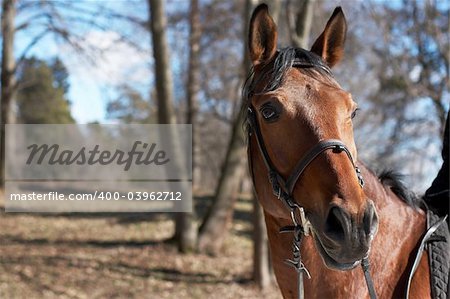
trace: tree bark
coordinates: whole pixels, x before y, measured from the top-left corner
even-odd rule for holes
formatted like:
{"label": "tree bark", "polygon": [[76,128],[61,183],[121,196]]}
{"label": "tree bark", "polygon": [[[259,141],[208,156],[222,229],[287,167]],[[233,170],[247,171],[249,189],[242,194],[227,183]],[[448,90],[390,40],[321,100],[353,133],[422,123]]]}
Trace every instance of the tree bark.
{"label": "tree bark", "polygon": [[15,33],[14,23],[16,12],[16,0],[3,0],[1,22],[1,28],[3,41],[2,42],[1,82],[1,109],[0,148],[0,174],[1,172],[0,184],[2,189],[4,187],[5,179],[5,150],[6,146],[5,141],[5,125],[13,122],[14,116],[11,108],[14,100],[16,86],[15,71],[15,60],[13,51],[14,45],[14,31]]}
{"label": "tree bark", "polygon": [[[164,1],[156,0],[148,0],[148,5],[150,12],[150,28],[152,33],[153,51],[155,67],[155,72],[156,90],[158,109],[158,120],[160,124],[176,124],[176,119],[173,106],[174,97],[173,96],[173,83],[171,67],[169,60],[170,55],[166,35],[167,22],[165,14]],[[186,213],[178,212],[175,216],[175,233],[173,238],[177,244],[180,252],[187,252],[195,249],[196,243],[196,231],[194,226],[193,213]],[[175,135],[168,138],[173,142],[179,140]]]}
{"label": "tree bark", "polygon": [[189,57],[188,76],[186,88],[187,94],[187,110],[186,121],[188,124],[192,124],[192,150],[193,154],[192,158],[193,180],[193,189],[195,190],[199,188],[198,182],[200,181],[200,169],[198,161],[199,148],[198,144],[199,136],[197,128],[198,100],[198,96],[200,89],[200,45],[201,31],[200,14],[198,0],[191,0],[191,3],[189,19],[190,26],[189,47]]}
{"label": "tree bark", "polygon": [[269,248],[266,225],[265,226],[264,214],[262,208],[257,199],[256,196],[253,196],[253,223],[254,227],[253,232],[253,277],[258,286],[262,289],[266,288],[270,285],[272,277],[271,271],[270,256]]}
{"label": "tree bark", "polygon": [[245,155],[244,140],[241,123],[243,119],[239,116],[233,125],[232,133],[225,160],[216,190],[213,203],[206,216],[199,230],[199,251],[211,254],[217,254],[220,250],[226,237],[232,222],[234,204],[237,198],[238,189],[244,169],[242,161]]}
{"label": "tree bark", "polygon": [[[198,93],[200,89],[199,63],[200,43],[201,34],[199,5],[198,0],[191,0],[190,14],[189,17],[190,29],[189,52],[189,58],[188,77],[186,89],[187,93],[187,113],[186,122],[192,125],[192,172],[193,186],[194,190],[199,179],[198,154],[198,134],[196,120],[198,109]],[[175,238],[177,241],[180,252],[187,252],[196,250],[197,244],[197,229],[195,225],[195,208],[192,213],[177,213],[175,221]]]}
{"label": "tree bark", "polygon": [[155,78],[158,109],[158,122],[161,124],[175,124],[176,120],[173,107],[173,82],[170,62],[169,61],[169,49],[166,36],[166,32],[167,22],[165,14],[164,1],[156,0],[148,0],[150,15],[150,27],[152,34],[153,51],[155,67]]}

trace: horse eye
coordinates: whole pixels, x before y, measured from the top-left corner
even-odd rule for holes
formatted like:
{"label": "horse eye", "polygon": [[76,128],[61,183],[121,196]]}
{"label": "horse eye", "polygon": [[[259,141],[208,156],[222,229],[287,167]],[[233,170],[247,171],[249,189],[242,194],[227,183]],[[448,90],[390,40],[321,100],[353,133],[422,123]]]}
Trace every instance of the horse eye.
{"label": "horse eye", "polygon": [[261,113],[264,119],[267,120],[275,120],[277,116],[277,113],[273,107],[266,106],[268,107],[264,107],[261,109]]}
{"label": "horse eye", "polygon": [[351,117],[352,120],[357,114],[357,110],[358,112],[359,108],[357,108],[352,112]]}

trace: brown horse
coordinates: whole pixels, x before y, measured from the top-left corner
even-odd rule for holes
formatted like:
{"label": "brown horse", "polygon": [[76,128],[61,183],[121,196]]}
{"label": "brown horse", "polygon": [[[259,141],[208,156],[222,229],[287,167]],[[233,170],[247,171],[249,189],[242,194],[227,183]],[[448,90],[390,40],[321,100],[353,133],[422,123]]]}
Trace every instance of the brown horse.
{"label": "brown horse", "polygon": [[[386,173],[381,180],[359,162],[361,170],[357,169],[357,153],[353,136],[352,120],[357,109],[350,93],[343,90],[335,80],[330,69],[342,59],[346,32],[346,20],[340,7],[334,11],[323,32],[314,43],[310,51],[292,48],[277,50],[277,28],[264,3],[256,8],[251,19],[249,34],[249,51],[254,70],[246,83],[244,108],[248,113],[249,130],[248,151],[249,164],[258,199],[264,210],[274,270],[283,298],[294,298],[298,295],[296,270],[285,265],[285,259],[292,257],[292,233],[280,234],[280,229],[291,226],[294,220],[310,226],[311,234],[302,238],[300,254],[303,264],[309,271],[312,279],[305,279],[304,286],[305,298],[367,298],[369,294],[363,271],[356,267],[367,255],[371,264],[370,272],[377,298],[397,298],[405,296],[405,288],[419,241],[425,230],[426,222],[425,213],[418,208],[418,202],[411,199],[394,177]],[[412,281],[409,298],[430,298],[430,281],[427,254],[423,254]],[[307,216],[299,215],[300,206]],[[296,214],[291,215],[286,202]]]}

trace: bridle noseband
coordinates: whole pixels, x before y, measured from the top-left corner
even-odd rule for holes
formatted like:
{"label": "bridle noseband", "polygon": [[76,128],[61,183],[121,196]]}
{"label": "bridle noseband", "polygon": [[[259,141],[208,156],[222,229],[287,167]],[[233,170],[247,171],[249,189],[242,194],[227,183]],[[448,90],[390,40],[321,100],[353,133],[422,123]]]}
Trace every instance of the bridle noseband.
{"label": "bridle noseband", "polygon": [[[287,179],[284,179],[282,175],[278,172],[270,158],[267,150],[259,127],[254,108],[250,104],[248,108],[248,123],[250,128],[249,135],[255,134],[259,150],[268,172],[269,181],[272,187],[272,191],[275,196],[284,203],[289,210],[293,222],[293,226],[285,227],[281,228],[280,232],[294,232],[293,249],[293,259],[287,259],[285,262],[296,270],[298,274],[298,294],[299,298],[303,298],[304,293],[303,280],[303,272],[310,278],[310,275],[301,260],[300,248],[302,235],[309,235],[311,225],[305,214],[304,208],[297,204],[293,197],[293,191],[297,182],[308,166],[322,153],[330,149],[335,153],[340,153],[345,152],[355,170],[359,184],[362,188],[364,185],[364,181],[360,171],[355,162],[349,150],[342,141],[335,139],[331,139],[323,140],[313,147],[299,160],[294,169]],[[371,299],[375,299],[376,296],[370,274],[368,256],[361,261],[361,263]]]}

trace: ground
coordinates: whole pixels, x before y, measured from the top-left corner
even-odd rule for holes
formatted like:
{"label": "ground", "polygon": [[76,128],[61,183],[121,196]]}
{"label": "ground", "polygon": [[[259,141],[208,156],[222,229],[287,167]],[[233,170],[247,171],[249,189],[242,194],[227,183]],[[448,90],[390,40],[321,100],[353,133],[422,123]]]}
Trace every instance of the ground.
{"label": "ground", "polygon": [[[238,203],[231,233],[226,240],[223,252],[217,257],[200,254],[178,254],[173,244],[165,241],[173,234],[173,223],[167,214],[93,214],[61,214],[5,213],[4,205],[0,201],[0,298],[255,298],[281,298],[278,289],[274,286],[263,292],[251,281],[252,255],[251,228],[251,203],[249,199],[241,199]],[[200,201],[208,202],[204,196]]]}

